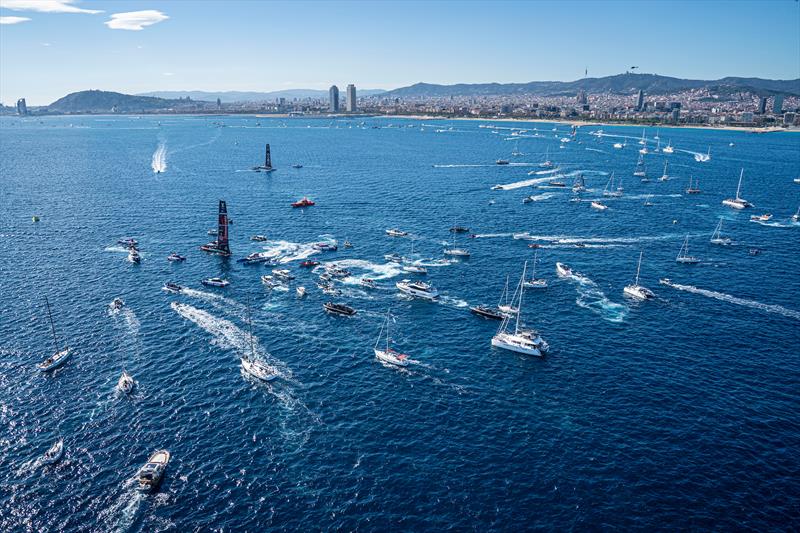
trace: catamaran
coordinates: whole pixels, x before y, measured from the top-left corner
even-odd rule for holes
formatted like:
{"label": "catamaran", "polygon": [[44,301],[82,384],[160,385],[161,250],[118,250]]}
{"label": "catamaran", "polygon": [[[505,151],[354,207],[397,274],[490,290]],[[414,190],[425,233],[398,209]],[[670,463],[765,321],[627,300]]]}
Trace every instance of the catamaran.
{"label": "catamaran", "polygon": [[45,297],[46,304],[55,350],[54,354],[38,364],[38,368],[43,372],[54,370],[64,364],[71,355],[71,351],[69,347],[66,347],[62,350],[60,349],[49,304],[49,300]]}
{"label": "catamaran", "polygon": [[260,166],[253,167],[253,170],[257,172],[272,172],[276,169],[272,166],[271,157],[270,145],[266,143],[265,152],[265,158],[264,165]]}
{"label": "catamaran", "polygon": [[671,144],[671,139],[670,141],[669,139],[668,144],[662,151],[664,153],[670,154],[674,153],[674,149]]}
{"label": "catamaran", "polygon": [[[385,321],[382,325],[373,350],[377,359],[380,361],[397,366],[404,367],[409,365],[408,356],[397,351],[391,348],[390,328],[391,316],[389,311],[387,309],[387,316]],[[385,328],[386,340],[385,348],[380,349],[379,346]]]}
{"label": "catamaran", "polygon": [[640,255],[638,263],[636,276],[634,284],[625,286],[623,293],[629,296],[640,299],[650,299],[655,297],[655,294],[647,288],[639,285],[639,276],[643,252],[640,251]]}
{"label": "catamaran", "polygon": [[698,194],[702,191],[699,188],[699,180],[696,180],[693,184],[693,179],[691,175],[690,176],[690,180],[688,188],[684,191],[688,194]]}
{"label": "catamaran", "polygon": [[743,177],[743,167],[740,173],[740,177],[738,183],[735,198],[732,199],[730,198],[722,200],[722,204],[730,207],[736,209],[743,209],[749,207],[753,207],[753,205],[744,199],[740,198],[740,193],[741,185]]}
{"label": "catamaran", "polygon": [[200,247],[202,251],[227,257],[231,255],[231,251],[229,245],[229,235],[228,231],[229,219],[228,219],[226,203],[224,200],[219,200],[217,239]]}
{"label": "catamaran", "polygon": [[530,279],[524,281],[523,285],[528,288],[532,288],[541,289],[548,287],[547,280],[542,278],[538,279],[535,278],[536,266],[537,261],[538,257],[538,250],[536,250],[533,261],[533,267],[532,274]]}
{"label": "catamaran", "polygon": [[659,181],[663,182],[667,181],[671,178],[670,177],[668,173],[668,161],[665,161],[664,169],[662,175],[659,179]]}
{"label": "catamaran", "polygon": [[[504,318],[498,331],[492,338],[491,345],[500,348],[519,353],[536,356],[541,356],[543,352],[549,349],[547,343],[535,331],[519,327],[524,293],[524,285],[527,263],[526,261],[516,292],[519,296],[517,302],[517,311],[515,319],[510,316]],[[514,319],[514,328],[512,333],[509,327],[512,319]]]}
{"label": "catamaran", "polygon": [[676,262],[684,264],[695,264],[700,262],[699,258],[692,256],[688,255],[688,240],[689,236],[687,235],[676,258]]}
{"label": "catamaran", "polygon": [[726,246],[732,244],[732,240],[730,238],[721,236],[721,230],[723,222],[723,219],[720,219],[714,231],[709,243]]}
{"label": "catamaran", "polygon": [[637,162],[636,167],[633,173],[633,176],[643,178],[642,182],[643,181],[649,181],[646,176],[646,171],[644,162],[644,158],[641,153]]}
{"label": "catamaran", "polygon": [[621,185],[621,179],[616,188],[614,188],[615,183],[614,182],[615,174],[616,173],[612,172],[611,176],[603,191],[603,196],[608,197],[621,197],[623,193],[623,189]]}

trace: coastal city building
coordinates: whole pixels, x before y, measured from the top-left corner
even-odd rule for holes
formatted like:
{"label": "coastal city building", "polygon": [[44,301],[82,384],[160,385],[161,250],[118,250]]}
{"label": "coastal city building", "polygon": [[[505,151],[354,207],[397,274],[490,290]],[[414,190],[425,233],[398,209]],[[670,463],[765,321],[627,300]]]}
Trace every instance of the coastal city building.
{"label": "coastal city building", "polygon": [[636,111],[640,111],[644,110],[644,94],[643,90],[639,90],[638,93],[637,98]]}
{"label": "coastal city building", "polygon": [[784,99],[782,95],[777,95],[774,97],[773,104],[773,114],[777,115],[782,113],[783,105],[783,101]]}
{"label": "coastal city building", "polygon": [[354,84],[349,84],[347,87],[347,112],[351,113],[356,112],[357,108],[356,99],[356,88]]}
{"label": "coastal city building", "polygon": [[757,110],[758,113],[763,115],[766,111],[767,101],[767,97],[760,97],[759,101],[758,112]]}
{"label": "coastal city building", "polygon": [[332,85],[329,90],[329,111],[333,113],[339,113],[339,90],[336,85]]}

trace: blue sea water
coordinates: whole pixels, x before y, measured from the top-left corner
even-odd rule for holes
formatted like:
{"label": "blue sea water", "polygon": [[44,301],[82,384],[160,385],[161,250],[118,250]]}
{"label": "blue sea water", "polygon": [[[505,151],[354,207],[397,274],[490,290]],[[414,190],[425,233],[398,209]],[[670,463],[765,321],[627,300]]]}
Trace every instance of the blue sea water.
{"label": "blue sea water", "polygon": [[[668,159],[671,181],[644,183],[632,177],[642,128],[603,127],[606,137],[588,135],[600,126],[585,126],[561,148],[567,125],[493,123],[503,128],[525,127],[528,133],[478,127],[492,122],[385,119],[346,120],[147,116],[0,119],[0,531],[309,531],[313,530],[714,529],[792,530],[800,527],[800,361],[800,226],[789,219],[800,203],[800,135],[647,128],[651,151],[656,133],[676,151],[646,155],[647,171],[655,181]],[[499,324],[470,315],[468,305],[497,303],[508,275],[513,284],[534,254],[527,244],[539,241],[537,276],[549,279],[549,289],[526,292],[523,316],[551,345],[550,353],[537,359],[496,349],[488,343]],[[393,226],[414,234],[414,252],[443,296],[437,304],[400,298],[393,283],[408,276],[382,257],[387,253],[411,254],[411,240],[384,235]],[[352,319],[327,316],[313,273],[297,266],[304,257],[341,264],[357,275],[341,284],[341,300],[359,310]],[[267,291],[258,278],[269,269],[238,264],[234,259],[262,249],[272,251],[298,276],[287,291]],[[146,497],[135,492],[130,479],[152,451],[167,448],[173,456],[160,492]],[[256,350],[283,375],[268,386],[243,377],[238,358],[248,351],[248,301],[251,307]],[[384,367],[371,352],[387,309],[393,310],[392,341],[414,361],[406,370]],[[233,259],[206,255],[197,248],[209,240],[219,198],[228,201]],[[52,304],[56,330],[75,353],[63,368],[43,375],[35,365],[53,350],[43,297]],[[473,252],[469,260],[447,262],[441,252],[455,222],[479,237],[458,239]],[[613,171],[626,192],[603,213],[590,209],[588,200],[598,197]],[[640,250],[644,252],[640,282],[657,293],[655,301],[632,302],[621,292],[634,278]],[[740,169],[745,168],[742,195],[757,207],[737,213],[719,203],[734,194]],[[568,188],[489,190],[493,185],[562,179]],[[60,436],[67,450],[61,463],[42,467],[37,458]],[[144,261],[134,266],[116,241],[125,236],[138,238]],[[325,239],[351,240],[354,248],[315,254],[310,244]],[[734,245],[720,248],[707,242],[720,216]],[[123,368],[139,383],[131,397],[121,397],[114,388]],[[678,265],[674,259],[686,234],[699,265]],[[252,173],[269,141],[276,173]],[[586,276],[580,280],[556,278],[555,261],[566,263]],[[220,274],[232,282],[228,289],[204,289],[198,280]],[[580,172],[591,190],[574,203],[569,187]],[[560,171],[531,175],[548,152]],[[180,296],[161,291],[166,280],[192,288]],[[288,205],[305,194],[318,204],[300,211]],[[684,195],[690,175],[699,180],[700,195]],[[123,311],[109,314],[108,303],[117,296],[127,302]],[[375,291],[358,287],[358,276],[378,279]],[[189,257],[182,265],[165,261],[172,250]],[[773,213],[768,223],[749,222],[750,214]],[[310,289],[305,300],[294,296],[298,284]],[[266,244],[249,241],[252,234],[267,234]],[[711,147],[711,161],[694,160]],[[627,136],[623,151],[611,145]]]}

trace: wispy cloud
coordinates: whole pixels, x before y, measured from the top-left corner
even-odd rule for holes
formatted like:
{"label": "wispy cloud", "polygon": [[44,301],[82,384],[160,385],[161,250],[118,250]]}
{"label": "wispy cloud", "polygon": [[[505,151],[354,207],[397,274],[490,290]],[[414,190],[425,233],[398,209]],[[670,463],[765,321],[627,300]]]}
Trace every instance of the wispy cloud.
{"label": "wispy cloud", "polygon": [[118,13],[111,14],[111,19],[104,23],[111,29],[116,29],[136,31],[142,30],[144,27],[149,26],[168,19],[169,17],[160,11],[154,10],[145,10],[141,11]]}
{"label": "wispy cloud", "polygon": [[21,11],[30,11],[48,13],[73,13],[94,14],[103,13],[99,10],[83,9],[73,5],[76,0],[0,0],[0,8]]}
{"label": "wispy cloud", "polygon": [[172,76],[175,74],[171,72],[164,72],[163,75],[166,76]]}
{"label": "wispy cloud", "polygon": [[26,17],[6,16],[0,16],[0,25],[5,25],[16,24],[32,20]]}

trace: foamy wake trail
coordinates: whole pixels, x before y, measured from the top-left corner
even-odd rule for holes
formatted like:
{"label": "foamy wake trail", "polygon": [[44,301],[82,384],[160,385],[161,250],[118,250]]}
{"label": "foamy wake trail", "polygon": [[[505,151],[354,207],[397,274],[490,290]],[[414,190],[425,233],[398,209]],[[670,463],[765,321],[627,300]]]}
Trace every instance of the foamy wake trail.
{"label": "foamy wake trail", "polygon": [[[574,244],[578,243],[589,244],[632,244],[644,242],[672,240],[681,240],[686,235],[680,234],[668,234],[652,236],[626,237],[586,237],[563,235],[533,235],[527,232],[513,233],[513,238],[534,241],[545,242],[551,244]],[[708,233],[696,233],[689,235],[693,237],[701,237],[708,236]]]}
{"label": "foamy wake trail", "polygon": [[[186,304],[171,302],[171,308],[182,317],[194,323],[213,337],[212,344],[223,349],[235,350],[240,355],[250,352],[250,340],[247,334],[230,321],[214,316],[207,312]],[[291,378],[291,372],[282,362],[276,359],[260,346],[258,338],[254,335],[252,339],[253,348],[258,358],[274,368],[280,375],[280,377],[287,379]]]}
{"label": "foamy wake trail", "polygon": [[132,309],[127,308],[123,308],[120,312],[124,320],[129,332],[131,336],[138,336],[140,328],[140,322],[135,313]]}
{"label": "foamy wake trail", "polygon": [[486,164],[434,164],[432,168],[467,168],[488,167],[493,167],[498,165]]}
{"label": "foamy wake trail", "polygon": [[94,531],[109,531],[122,532],[126,531],[133,525],[139,508],[146,495],[135,490],[131,478],[125,482],[123,489],[123,493],[110,505],[103,508],[98,517],[98,528]]}
{"label": "foamy wake trail", "polygon": [[607,153],[603,150],[592,148],[587,147],[586,150],[589,151],[597,152],[602,153]]}
{"label": "foamy wake trail", "polygon": [[553,197],[556,196],[556,193],[543,193],[538,195],[534,195],[527,197],[530,201],[535,202],[543,201]]}
{"label": "foamy wake trail", "polygon": [[612,302],[597,285],[594,281],[584,275],[574,274],[566,278],[575,282],[578,295],[576,299],[576,304],[580,307],[590,310],[598,314],[604,319],[611,322],[618,323],[622,322],[628,314],[628,308],[624,305]]}
{"label": "foamy wake trail", "polygon": [[499,238],[508,237],[512,236],[512,233],[494,233],[492,234],[475,234],[473,238]]}
{"label": "foamy wake trail", "polygon": [[778,305],[766,304],[752,300],[745,299],[719,292],[699,288],[689,285],[683,285],[663,280],[660,283],[676,289],[701,295],[734,304],[753,308],[768,312],[773,313],[800,320],[800,312]]}
{"label": "foamy wake trail", "polygon": [[226,313],[233,314],[243,319],[246,317],[247,308],[235,300],[226,297],[219,294],[188,288],[183,288],[180,294],[199,299],[207,302],[215,308]]}
{"label": "foamy wake trail", "polygon": [[128,249],[120,245],[113,245],[105,248],[104,247],[104,251],[118,253],[123,253],[127,254],[129,251]]}
{"label": "foamy wake trail", "polygon": [[339,267],[344,268],[350,271],[352,275],[346,279],[348,283],[358,283],[365,278],[370,278],[376,280],[384,280],[389,279],[405,273],[402,270],[402,265],[392,262],[388,262],[384,264],[377,263],[373,263],[369,261],[357,259],[346,259],[344,260],[334,261],[323,263],[322,266],[327,267],[335,264]]}
{"label": "foamy wake trail", "polygon": [[468,302],[458,298],[446,295],[442,295],[438,300],[440,304],[447,306],[462,309],[470,306],[469,305]]}
{"label": "foamy wake trail", "polygon": [[162,141],[154,153],[152,157],[152,161],[151,165],[154,172],[163,172],[167,169],[166,156],[166,144]]}
{"label": "foamy wake trail", "polygon": [[[311,256],[320,252],[313,247],[313,243],[297,243],[281,240],[270,240],[265,243],[264,250],[260,255],[274,260],[282,264],[294,261],[301,261],[306,259]],[[327,240],[332,241],[332,239]]]}
{"label": "foamy wake trail", "polygon": [[499,190],[512,190],[538,184],[539,183],[544,183],[550,181],[553,177],[545,177],[543,178],[534,178],[530,179],[507,184],[503,184],[498,186]]}
{"label": "foamy wake trail", "polygon": [[775,221],[759,221],[751,220],[751,222],[764,226],[768,227],[785,228],[789,228],[796,227],[799,223],[783,223]]}

